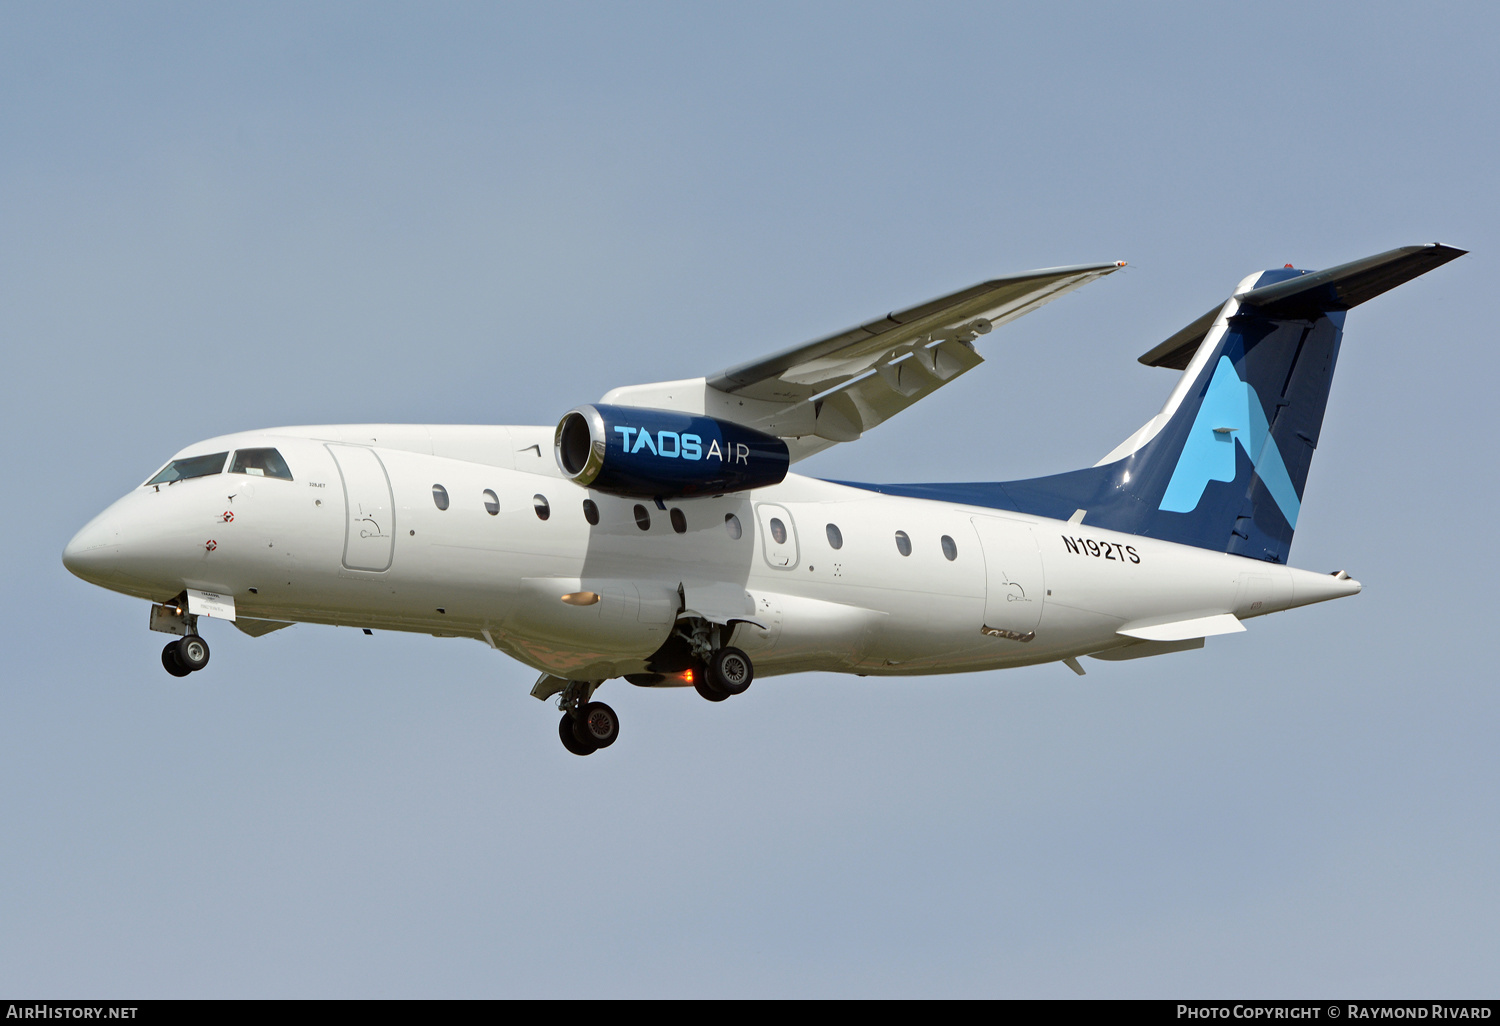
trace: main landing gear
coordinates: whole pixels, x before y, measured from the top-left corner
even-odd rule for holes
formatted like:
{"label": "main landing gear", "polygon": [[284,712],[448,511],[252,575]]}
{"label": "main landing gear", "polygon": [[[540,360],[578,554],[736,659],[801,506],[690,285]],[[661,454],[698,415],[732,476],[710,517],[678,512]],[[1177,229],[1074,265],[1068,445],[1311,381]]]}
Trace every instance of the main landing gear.
{"label": "main landing gear", "polygon": [[752,661],[744,652],[734,647],[724,647],[714,651],[703,667],[695,667],[693,671],[694,686],[700,695],[709,701],[720,702],[745,692],[753,681],[754,673]]}
{"label": "main landing gear", "polygon": [[720,702],[745,692],[753,681],[754,671],[752,662],[747,654],[738,648],[721,644],[729,635],[732,629],[694,618],[680,621],[675,636],[684,642],[691,653],[693,685],[700,695],[709,701]]}
{"label": "main landing gear", "polygon": [[[673,635],[647,666],[652,672],[625,676],[629,682],[646,687],[662,685],[670,673],[680,682],[684,669],[690,672],[693,685],[703,698],[717,703],[747,691],[755,676],[751,659],[743,650],[722,644],[730,629],[695,618],[679,621]],[[543,700],[557,694],[557,706],[563,713],[558,725],[560,741],[569,752],[582,756],[612,745],[618,739],[619,719],[612,707],[591,698],[601,681],[570,680],[544,673],[532,690],[533,696]]]}
{"label": "main landing gear", "polygon": [[584,756],[611,745],[617,740],[619,732],[619,718],[611,706],[590,700],[592,693],[598,686],[597,682],[570,681],[559,698],[558,705],[564,711],[559,726],[559,735],[563,745],[572,754]]}
{"label": "main landing gear", "polygon": [[206,641],[196,634],[189,634],[166,644],[162,651],[161,657],[163,666],[168,673],[176,677],[184,677],[191,673],[202,669],[208,664],[210,652]]}

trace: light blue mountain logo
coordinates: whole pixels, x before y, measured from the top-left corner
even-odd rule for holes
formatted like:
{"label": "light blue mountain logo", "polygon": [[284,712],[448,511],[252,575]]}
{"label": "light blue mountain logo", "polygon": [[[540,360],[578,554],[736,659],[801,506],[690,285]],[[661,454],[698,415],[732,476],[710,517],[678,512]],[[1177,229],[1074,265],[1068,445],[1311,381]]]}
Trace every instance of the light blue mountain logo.
{"label": "light blue mountain logo", "polygon": [[1158,509],[1165,511],[1186,513],[1195,510],[1209,481],[1233,482],[1236,471],[1236,444],[1243,448],[1291,527],[1295,527],[1301,505],[1276,442],[1271,436],[1264,409],[1253,387],[1240,379],[1229,357],[1221,356]]}

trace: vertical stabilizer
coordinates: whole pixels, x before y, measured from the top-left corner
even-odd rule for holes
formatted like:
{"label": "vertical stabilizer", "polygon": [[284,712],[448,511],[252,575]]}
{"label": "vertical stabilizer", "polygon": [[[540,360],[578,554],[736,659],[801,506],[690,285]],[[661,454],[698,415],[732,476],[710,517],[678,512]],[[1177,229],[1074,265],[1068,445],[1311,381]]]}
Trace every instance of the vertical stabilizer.
{"label": "vertical stabilizer", "polygon": [[1282,268],[1248,276],[1221,309],[1208,313],[1140,358],[1143,363],[1183,370],[1163,410],[1094,467],[1054,476],[1011,482],[950,485],[884,486],[879,490],[993,506],[1061,519],[1083,509],[1085,524],[1283,563],[1287,561],[1311,461],[1319,437],[1348,309],[1463,254],[1450,246],[1432,245],[1401,248],[1318,272]]}

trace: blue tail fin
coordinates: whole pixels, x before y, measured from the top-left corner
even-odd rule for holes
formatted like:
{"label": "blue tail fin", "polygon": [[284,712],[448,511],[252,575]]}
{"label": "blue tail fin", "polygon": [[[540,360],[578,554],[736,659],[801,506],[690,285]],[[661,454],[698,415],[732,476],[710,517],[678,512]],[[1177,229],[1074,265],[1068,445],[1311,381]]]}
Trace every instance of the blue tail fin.
{"label": "blue tail fin", "polygon": [[1433,245],[1403,248],[1319,272],[1279,269],[1248,277],[1222,309],[1211,312],[1140,358],[1149,365],[1182,369],[1184,373],[1161,412],[1094,467],[1049,477],[1003,483],[879,486],[880,491],[992,506],[1065,520],[1082,509],[1086,524],[1283,563],[1287,561],[1313,452],[1316,448],[1348,309],[1461,255],[1464,251]]}

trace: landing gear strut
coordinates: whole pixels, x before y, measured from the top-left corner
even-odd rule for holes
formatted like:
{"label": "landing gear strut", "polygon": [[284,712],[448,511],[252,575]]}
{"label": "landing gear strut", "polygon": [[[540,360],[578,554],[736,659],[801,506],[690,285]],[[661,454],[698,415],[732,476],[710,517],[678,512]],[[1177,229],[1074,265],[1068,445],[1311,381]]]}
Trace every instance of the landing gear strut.
{"label": "landing gear strut", "polygon": [[601,702],[589,701],[599,682],[570,681],[559,697],[558,706],[564,711],[559,726],[559,736],[565,748],[573,754],[583,756],[611,745],[617,740],[619,732],[619,718],[611,707]]}

